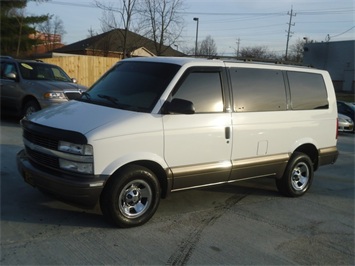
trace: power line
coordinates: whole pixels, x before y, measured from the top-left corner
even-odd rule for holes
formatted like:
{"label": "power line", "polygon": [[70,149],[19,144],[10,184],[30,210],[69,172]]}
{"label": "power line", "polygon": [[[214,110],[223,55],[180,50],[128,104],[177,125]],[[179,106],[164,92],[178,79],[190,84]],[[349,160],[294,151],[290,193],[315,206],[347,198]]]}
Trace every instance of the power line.
{"label": "power line", "polygon": [[352,26],[351,28],[339,34],[331,36],[328,37],[331,38],[332,38],[340,36],[350,31],[355,28],[355,26]]}

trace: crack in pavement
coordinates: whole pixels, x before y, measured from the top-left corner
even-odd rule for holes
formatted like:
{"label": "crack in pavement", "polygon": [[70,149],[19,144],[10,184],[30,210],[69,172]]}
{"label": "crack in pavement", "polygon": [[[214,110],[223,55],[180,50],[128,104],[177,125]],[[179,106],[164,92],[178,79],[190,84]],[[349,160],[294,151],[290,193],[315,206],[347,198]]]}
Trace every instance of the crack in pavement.
{"label": "crack in pavement", "polygon": [[178,246],[178,248],[169,258],[166,265],[186,265],[196,247],[196,246],[200,239],[205,228],[209,226],[214,224],[225,212],[245,198],[247,196],[251,194],[249,193],[241,195],[234,195],[226,200],[224,205],[215,207],[214,209],[208,211],[207,215],[203,216],[209,218],[202,219],[198,226],[193,229],[187,236]]}

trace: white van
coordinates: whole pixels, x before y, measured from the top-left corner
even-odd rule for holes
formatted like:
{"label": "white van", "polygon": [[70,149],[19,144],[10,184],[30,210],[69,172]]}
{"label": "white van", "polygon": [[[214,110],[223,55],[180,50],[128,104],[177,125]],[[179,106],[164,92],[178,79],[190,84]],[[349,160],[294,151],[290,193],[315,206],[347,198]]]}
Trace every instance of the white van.
{"label": "white van", "polygon": [[156,211],[160,198],[166,197],[170,192],[267,176],[275,177],[277,189],[284,195],[294,197],[303,195],[311,186],[314,171],[320,166],[333,163],[337,160],[337,108],[335,94],[329,74],[325,71],[308,68],[269,64],[234,62],[188,58],[133,58],[120,61],[78,99],[58,106],[43,110],[22,120],[23,134],[25,149],[17,155],[18,167],[26,182],[44,191],[49,192],[63,199],[94,206],[99,201],[103,215],[120,227],[128,227],[140,225],[148,221]]}

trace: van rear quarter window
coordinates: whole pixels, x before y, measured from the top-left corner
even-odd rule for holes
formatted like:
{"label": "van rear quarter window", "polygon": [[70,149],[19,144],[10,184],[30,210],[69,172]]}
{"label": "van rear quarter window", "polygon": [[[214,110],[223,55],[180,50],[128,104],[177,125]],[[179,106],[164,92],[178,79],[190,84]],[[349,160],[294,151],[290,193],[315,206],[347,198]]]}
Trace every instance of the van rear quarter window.
{"label": "van rear quarter window", "polygon": [[287,110],[286,99],[286,95],[284,81],[282,72],[278,70],[255,69],[249,68],[231,68],[230,72],[233,91],[234,111],[241,112],[275,111]]}
{"label": "van rear quarter window", "polygon": [[329,105],[327,98],[327,93],[324,81],[322,75],[313,73],[298,72],[288,71],[287,73],[290,89],[292,110],[297,110],[323,109],[328,109]]}

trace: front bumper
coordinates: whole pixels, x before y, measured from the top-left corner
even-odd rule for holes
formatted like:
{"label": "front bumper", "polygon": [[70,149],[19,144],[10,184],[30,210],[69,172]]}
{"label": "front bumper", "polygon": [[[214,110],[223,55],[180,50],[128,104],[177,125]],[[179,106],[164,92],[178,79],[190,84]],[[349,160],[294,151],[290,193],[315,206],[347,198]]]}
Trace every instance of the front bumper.
{"label": "front bumper", "polygon": [[62,200],[80,204],[80,205],[88,207],[94,207],[99,200],[103,188],[108,176],[101,176],[79,177],[69,175],[37,167],[30,162],[25,150],[21,150],[17,155],[17,165],[18,169],[25,181],[31,185],[49,193],[52,194]]}

